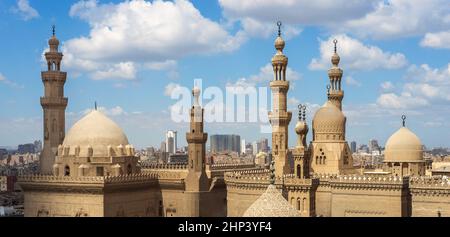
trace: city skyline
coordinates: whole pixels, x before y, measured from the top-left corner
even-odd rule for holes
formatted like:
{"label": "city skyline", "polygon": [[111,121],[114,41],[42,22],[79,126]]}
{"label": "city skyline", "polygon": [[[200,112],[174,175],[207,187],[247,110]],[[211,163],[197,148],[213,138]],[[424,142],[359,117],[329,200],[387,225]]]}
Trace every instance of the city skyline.
{"label": "city skyline", "polygon": [[[450,58],[445,36],[450,28],[446,22],[425,17],[432,12],[445,18],[449,10],[438,0],[425,3],[420,1],[409,4],[404,1],[366,1],[349,9],[349,14],[324,21],[307,14],[275,14],[296,5],[297,9],[315,8],[301,1],[290,3],[280,3],[277,9],[262,3],[257,10],[271,9],[271,14],[255,14],[250,4],[247,9],[239,12],[235,0],[178,2],[147,1],[70,1],[47,3],[36,1],[19,1],[26,5],[11,0],[0,3],[0,32],[8,36],[1,39],[0,49],[6,57],[0,58],[0,103],[9,110],[0,114],[0,145],[15,146],[42,139],[42,111],[38,104],[43,92],[40,71],[46,69],[42,54],[47,48],[47,40],[51,34],[51,25],[55,24],[64,55],[62,70],[69,72],[65,90],[69,101],[66,113],[66,130],[98,103],[99,109],[120,125],[128,135],[131,143],[138,147],[158,146],[167,130],[179,131],[179,146],[185,146],[189,123],[175,123],[167,119],[170,115],[169,107],[176,102],[168,96],[173,89],[179,87],[192,87],[194,78],[202,78],[204,88],[216,86],[225,91],[225,86],[238,85],[266,86],[273,73],[266,60],[274,54],[272,46],[276,20],[281,20],[287,44],[285,51],[289,58],[287,77],[293,84],[288,94],[289,110],[296,114],[297,103],[308,104],[307,121],[310,126],[313,114],[326,100],[327,69],[333,45],[331,41],[336,37],[341,52],[345,95],[343,110],[348,120],[347,141],[366,142],[375,137],[383,147],[386,140],[401,124],[401,114],[407,114],[407,126],[419,136],[426,147],[447,147],[450,109],[448,93],[449,65]],[[270,139],[270,134],[259,133],[259,123],[205,123],[205,128],[210,134],[233,133],[248,141],[255,141],[262,137]],[[397,16],[419,20],[420,24],[411,26],[407,20],[399,22],[389,32],[376,24],[377,16],[384,21]],[[121,47],[114,51],[100,43],[108,36],[99,27],[108,27],[110,33],[126,40],[115,43]],[[177,26],[184,22],[191,23],[196,26],[181,41]],[[145,26],[114,21],[119,14],[124,14],[131,19],[145,20]],[[341,5],[333,1],[327,4],[321,13],[332,12]],[[156,10],[175,16],[173,21],[160,20]],[[289,125],[289,137],[294,138],[294,122]],[[410,9],[413,14],[402,15],[405,8]],[[295,145],[295,139],[289,139],[289,146]],[[426,29],[427,24],[436,23],[433,28]],[[206,44],[200,37],[209,37]],[[143,54],[129,55],[138,51]],[[113,14],[105,14],[108,9]]]}

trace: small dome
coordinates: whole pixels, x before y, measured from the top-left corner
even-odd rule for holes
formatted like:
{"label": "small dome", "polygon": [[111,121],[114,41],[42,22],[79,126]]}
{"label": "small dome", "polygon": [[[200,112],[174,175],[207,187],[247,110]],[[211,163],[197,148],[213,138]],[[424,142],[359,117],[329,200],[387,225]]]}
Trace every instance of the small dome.
{"label": "small dome", "polygon": [[282,51],[284,49],[285,45],[285,41],[279,36],[278,36],[275,41],[275,47],[277,50]]}
{"label": "small dome", "polygon": [[298,121],[295,127],[295,132],[298,134],[306,134],[308,131],[308,127],[305,121]]}
{"label": "small dome", "polygon": [[332,102],[328,101],[315,113],[313,120],[313,128],[315,140],[344,140],[346,118],[340,109],[335,106]]}
{"label": "small dome", "polygon": [[419,138],[411,131],[407,127],[402,127],[394,133],[387,141],[385,147],[385,162],[398,162],[419,161],[423,161],[423,149],[422,144]]}
{"label": "small dome", "polygon": [[73,125],[66,136],[63,143],[63,147],[69,147],[92,148],[95,156],[108,156],[108,146],[117,147],[127,145],[129,144],[127,137],[119,126],[113,121],[97,110],[93,110]]}
{"label": "small dome", "polygon": [[48,44],[51,46],[58,46],[59,44],[59,40],[55,37],[57,36],[53,36],[49,39]]}
{"label": "small dome", "polygon": [[333,65],[337,66],[339,64],[340,60],[340,56],[336,53],[335,52],[332,56],[331,61]]}
{"label": "small dome", "polygon": [[245,211],[243,217],[301,217],[298,211],[288,203],[288,202],[282,195],[280,191],[276,189],[275,185],[269,185],[265,192]]}

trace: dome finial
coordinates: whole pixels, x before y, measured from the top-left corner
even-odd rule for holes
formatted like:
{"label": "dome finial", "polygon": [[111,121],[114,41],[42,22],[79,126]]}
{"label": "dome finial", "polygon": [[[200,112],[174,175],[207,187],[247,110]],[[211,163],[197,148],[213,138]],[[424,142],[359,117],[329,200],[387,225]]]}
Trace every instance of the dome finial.
{"label": "dome finial", "polygon": [[271,171],[270,178],[270,183],[271,185],[275,184],[275,168],[274,166],[275,162],[276,161],[272,160],[270,166],[270,173]]}
{"label": "dome finial", "polygon": [[280,21],[277,22],[278,30],[278,36],[281,36],[281,30],[282,22]]}
{"label": "dome finial", "polygon": [[303,121],[306,121],[306,108],[307,108],[305,103],[302,107],[303,111],[302,116]]}
{"label": "dome finial", "polygon": [[298,107],[299,111],[298,114],[298,118],[300,122],[302,119],[302,111],[303,107],[302,104],[299,104]]}
{"label": "dome finial", "polygon": [[55,29],[56,27],[53,23],[52,28],[52,35],[55,36]]}
{"label": "dome finial", "polygon": [[405,115],[402,115],[402,123],[403,127],[405,127],[405,123],[406,117]]}
{"label": "dome finial", "polygon": [[337,43],[338,43],[337,39],[335,39],[333,40],[334,46],[334,53],[337,53]]}
{"label": "dome finial", "polygon": [[329,97],[330,93],[330,89],[331,87],[329,83],[326,87],[327,89],[327,94]]}

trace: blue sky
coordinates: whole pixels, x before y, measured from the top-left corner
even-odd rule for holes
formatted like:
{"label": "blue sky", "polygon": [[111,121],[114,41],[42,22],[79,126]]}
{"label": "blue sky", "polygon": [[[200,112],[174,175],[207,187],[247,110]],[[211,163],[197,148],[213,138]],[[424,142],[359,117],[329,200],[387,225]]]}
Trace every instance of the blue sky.
{"label": "blue sky", "polygon": [[[327,69],[331,66],[329,61],[333,48],[331,41],[336,37],[344,75],[342,84],[345,92],[344,111],[347,117],[347,140],[366,144],[370,138],[378,139],[382,144],[401,124],[401,114],[407,114],[407,124],[427,146],[449,146],[450,134],[450,5],[447,0],[408,0],[372,1],[324,0],[316,3],[300,0],[283,1],[279,0],[143,1],[61,1],[39,0],[5,0],[0,3],[0,105],[3,109],[0,115],[0,145],[13,146],[42,138],[42,110],[38,99],[44,93],[39,71],[44,69],[42,56],[51,33],[51,25],[56,24],[57,36],[61,42],[60,49],[64,52],[63,69],[69,73],[65,88],[66,95],[69,99],[66,127],[70,128],[97,101],[102,110],[123,128],[132,144],[138,147],[158,146],[163,139],[165,130],[174,129],[179,131],[179,144],[185,144],[186,123],[171,122],[169,107],[177,101],[168,96],[172,89],[181,86],[192,88],[195,77],[203,79],[203,88],[216,86],[224,90],[227,85],[267,86],[271,76],[268,64],[275,51],[273,44],[276,33],[276,20],[283,21],[283,36],[286,40],[285,54],[289,57],[288,79],[293,85],[288,94],[290,109],[296,114],[296,103],[307,103],[309,121],[326,99]],[[237,133],[249,142],[264,137],[270,138],[270,134],[261,133],[257,123],[212,123],[205,125],[208,133]],[[290,146],[295,143],[294,127],[296,120],[294,115],[291,123]]]}

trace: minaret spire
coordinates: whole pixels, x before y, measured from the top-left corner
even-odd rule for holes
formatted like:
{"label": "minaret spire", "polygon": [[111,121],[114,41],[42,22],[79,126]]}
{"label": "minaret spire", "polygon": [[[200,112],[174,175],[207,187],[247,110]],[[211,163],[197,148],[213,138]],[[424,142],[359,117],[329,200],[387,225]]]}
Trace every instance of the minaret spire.
{"label": "minaret spire", "polygon": [[405,123],[406,117],[405,115],[402,115],[402,123],[403,127],[405,127]]}
{"label": "minaret spire", "polygon": [[340,58],[337,52],[337,43],[338,43],[337,39],[333,39],[334,48],[334,52],[331,58],[332,67],[328,70],[328,74],[330,82],[330,87],[327,92],[328,96],[328,99],[341,110],[342,110],[342,102],[344,95],[344,93],[341,86],[341,82],[343,74],[343,70],[339,67]]}
{"label": "minaret spire", "polygon": [[52,25],[52,35],[55,36],[55,25]]}

